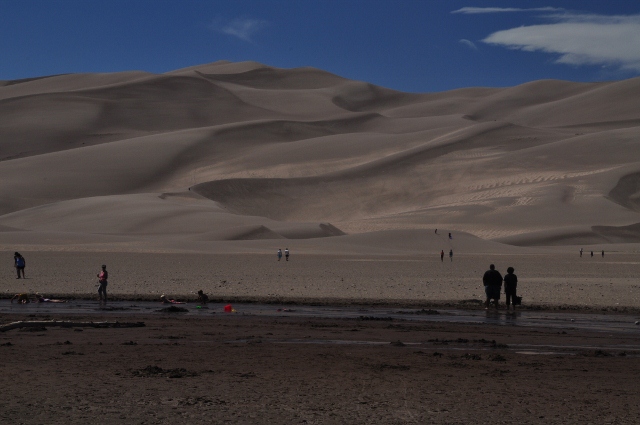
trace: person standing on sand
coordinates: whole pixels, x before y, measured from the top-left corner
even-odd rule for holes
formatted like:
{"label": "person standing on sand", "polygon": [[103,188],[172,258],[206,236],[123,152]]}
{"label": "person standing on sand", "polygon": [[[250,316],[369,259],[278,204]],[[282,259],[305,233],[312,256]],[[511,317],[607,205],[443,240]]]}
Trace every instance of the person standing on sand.
{"label": "person standing on sand", "polygon": [[595,256],[594,255],[593,251],[591,251],[591,257]]}
{"label": "person standing on sand", "polygon": [[435,232],[436,235],[438,230],[438,229],[436,227]]}
{"label": "person standing on sand", "polygon": [[448,236],[451,241],[452,239],[452,234],[450,233],[449,232]]}
{"label": "person standing on sand", "polygon": [[580,257],[582,257],[583,251],[582,247],[580,250]]}
{"label": "person standing on sand", "polygon": [[280,261],[282,257],[282,250],[280,249],[278,249],[277,255],[278,261]]}
{"label": "person standing on sand", "polygon": [[444,250],[441,250],[440,256],[441,258],[441,262],[443,262],[444,254]]}
{"label": "person standing on sand", "polygon": [[17,273],[17,279],[21,279],[21,272],[22,274],[22,278],[25,278],[24,270],[26,265],[26,261],[22,255],[18,252],[14,252],[14,265],[16,269]]}
{"label": "person standing on sand", "polygon": [[288,248],[285,248],[285,257],[286,261],[289,261],[289,258],[290,254]]}
{"label": "person standing on sand", "polygon": [[504,282],[506,301],[507,310],[508,312],[513,300],[513,310],[515,313],[515,298],[517,295],[517,277],[514,273],[514,268],[508,266],[507,273],[504,277]]}
{"label": "person standing on sand", "polygon": [[450,249],[449,254],[450,261],[452,262],[453,255],[453,251],[454,250]]}
{"label": "person standing on sand", "polygon": [[99,300],[106,302],[107,300],[108,273],[106,269],[106,265],[101,265],[101,273],[97,274],[99,285],[98,292],[99,296]]}
{"label": "person standing on sand", "polygon": [[603,249],[601,255],[602,253],[602,258],[604,258],[605,252],[604,254],[604,250]]}
{"label": "person standing on sand", "polygon": [[491,264],[488,270],[484,273],[483,278],[483,284],[485,288],[486,299],[485,304],[485,309],[489,309],[490,301],[493,299],[495,302],[495,309],[497,310],[499,307],[500,292],[501,290],[503,280],[502,276],[495,268],[494,264]]}

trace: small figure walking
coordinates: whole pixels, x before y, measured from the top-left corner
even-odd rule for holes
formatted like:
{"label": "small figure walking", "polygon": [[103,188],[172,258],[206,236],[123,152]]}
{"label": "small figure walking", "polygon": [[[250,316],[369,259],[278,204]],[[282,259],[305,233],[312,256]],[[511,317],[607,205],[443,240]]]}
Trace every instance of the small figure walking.
{"label": "small figure walking", "polygon": [[290,254],[288,248],[285,248],[285,257],[286,261],[289,261],[289,258]]}
{"label": "small figure walking", "polygon": [[97,274],[99,285],[98,292],[99,296],[99,300],[106,302],[107,300],[108,273],[106,269],[106,265],[101,265],[101,273]]}
{"label": "small figure walking", "polygon": [[581,258],[583,254],[583,250],[581,247],[580,252],[580,256]]}
{"label": "small figure walking", "polygon": [[282,255],[282,250],[280,249],[278,249],[277,256],[279,262],[281,260],[283,253]]}
{"label": "small figure walking", "polygon": [[594,255],[593,251],[591,251],[591,257],[595,256]]}
{"label": "small figure walking", "polygon": [[15,252],[14,255],[14,260],[15,266],[17,273],[17,279],[21,279],[21,272],[22,274],[22,278],[25,278],[24,270],[26,265],[26,262],[24,258],[19,252]]}
{"label": "small figure walking", "polygon": [[452,239],[452,234],[450,233],[449,232],[448,236],[451,241]]}
{"label": "small figure walking", "polygon": [[452,262],[453,255],[453,251],[454,250],[450,249],[449,254],[450,261]]}
{"label": "small figure walking", "polygon": [[441,250],[440,256],[441,258],[441,262],[443,262],[444,254],[444,250]]}
{"label": "small figure walking", "polygon": [[601,252],[602,258],[604,258],[605,252],[604,254],[604,250],[602,250],[602,254]]}
{"label": "small figure walking", "polygon": [[436,235],[438,233],[438,229],[436,227],[435,232]]}

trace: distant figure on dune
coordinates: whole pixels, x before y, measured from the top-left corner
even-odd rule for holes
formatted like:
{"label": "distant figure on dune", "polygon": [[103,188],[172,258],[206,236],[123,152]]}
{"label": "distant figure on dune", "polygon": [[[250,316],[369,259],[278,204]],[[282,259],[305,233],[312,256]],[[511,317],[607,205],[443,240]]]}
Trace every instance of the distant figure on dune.
{"label": "distant figure on dune", "polygon": [[435,232],[435,234],[438,234],[438,230],[436,227]]}
{"label": "distant figure on dune", "polygon": [[450,249],[449,254],[450,261],[452,261],[453,255],[453,251],[454,250]]}
{"label": "distant figure on dune", "polygon": [[580,250],[580,257],[582,257],[583,251],[582,247]]}
{"label": "distant figure on dune", "polygon": [[501,290],[503,280],[502,276],[495,268],[494,264],[491,264],[488,270],[484,273],[483,278],[483,284],[485,288],[486,299],[485,304],[485,309],[489,308],[491,300],[494,300],[496,311],[499,307],[500,292]]}
{"label": "distant figure on dune", "polygon": [[282,250],[280,249],[278,249],[277,256],[279,262],[281,260],[283,253],[282,255]]}
{"label": "distant figure on dune", "polygon": [[285,248],[285,258],[287,262],[289,259],[290,254],[288,248]]}
{"label": "distant figure on dune", "polygon": [[591,257],[595,256],[594,255],[593,251],[591,251]]}
{"label": "distant figure on dune", "polygon": [[450,233],[449,232],[448,236],[451,241],[452,239],[452,234]]}
{"label": "distant figure on dune", "polygon": [[106,269],[107,265],[101,265],[101,273],[97,274],[99,286],[98,291],[99,296],[99,300],[106,302],[107,300],[108,273]]}
{"label": "distant figure on dune", "polygon": [[514,273],[514,268],[508,266],[507,273],[504,277],[504,284],[505,288],[506,302],[507,310],[509,310],[513,300],[513,310],[515,313],[515,306],[516,304],[515,299],[517,295],[517,277]]}
{"label": "distant figure on dune", "polygon": [[22,278],[25,278],[24,270],[26,265],[26,261],[24,257],[18,252],[14,252],[14,267],[16,268],[17,274],[17,279],[21,279],[21,272],[22,274]]}
{"label": "distant figure on dune", "polygon": [[444,254],[444,250],[441,250],[440,256],[441,258],[441,262],[443,262]]}
{"label": "distant figure on dune", "polygon": [[204,294],[203,290],[200,290],[196,293],[198,293],[197,303],[204,304],[208,303],[209,299],[209,297],[205,294]]}
{"label": "distant figure on dune", "polygon": [[602,258],[604,258],[605,252],[604,254],[604,250],[603,249],[601,255],[602,253]]}
{"label": "distant figure on dune", "polygon": [[185,304],[185,302],[180,302],[173,299],[167,299],[166,295],[162,294],[164,295],[161,295],[160,299],[163,304]]}

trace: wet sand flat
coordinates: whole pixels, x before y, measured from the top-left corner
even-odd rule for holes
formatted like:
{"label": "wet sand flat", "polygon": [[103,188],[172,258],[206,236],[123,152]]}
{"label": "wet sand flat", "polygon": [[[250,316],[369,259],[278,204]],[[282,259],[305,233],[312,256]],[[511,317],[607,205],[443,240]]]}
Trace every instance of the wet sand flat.
{"label": "wet sand flat", "polygon": [[[610,335],[603,332],[442,323],[418,323],[396,320],[335,319],[276,317],[272,318],[217,314],[202,318],[158,314],[132,317],[39,316],[34,319],[145,321],[145,328],[70,329],[50,327],[45,329],[15,330],[0,333],[1,370],[5,388],[13,397],[0,399],[0,421],[7,423],[81,424],[100,418],[101,423],[238,423],[369,423],[373,424],[414,423],[634,423],[639,415],[636,377],[640,370],[636,349],[640,347],[639,334]],[[2,315],[1,323],[34,318],[20,315]]]}

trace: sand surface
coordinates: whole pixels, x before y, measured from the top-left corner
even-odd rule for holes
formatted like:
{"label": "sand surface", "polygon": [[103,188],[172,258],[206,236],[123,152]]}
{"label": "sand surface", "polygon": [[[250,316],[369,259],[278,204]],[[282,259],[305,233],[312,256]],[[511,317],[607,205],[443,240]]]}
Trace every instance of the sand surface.
{"label": "sand surface", "polygon": [[[4,82],[0,90],[0,243],[9,249],[22,243],[37,251],[42,245],[125,251],[189,250],[201,252],[220,252],[220,242],[291,240],[372,234],[371,244],[358,250],[362,255],[404,239],[403,230],[419,232],[440,228],[490,241],[520,246],[602,245],[640,242],[640,161],[638,136],[640,79],[588,84],[559,81],[537,81],[510,88],[472,88],[425,94],[402,93],[310,68],[279,69],[253,62],[232,63],[222,61],[158,75],[139,71],[110,74],[71,74]],[[325,254],[349,238],[323,246]]]}
{"label": "sand surface", "polygon": [[640,413],[636,399],[640,343],[637,333],[609,333],[522,327],[347,319],[293,318],[287,316],[268,318],[218,313],[200,317],[180,317],[159,313],[147,316],[40,316],[2,315],[0,324],[18,320],[119,320],[123,322],[143,321],[146,327],[111,329],[46,327],[0,333],[0,371],[4,378],[3,390],[13,396],[0,398],[0,420],[7,423],[42,424],[83,424],[97,419],[106,424],[230,423],[245,424],[289,423],[325,424],[488,423],[553,423],[572,424],[595,423],[635,424]]}
{"label": "sand surface", "polygon": [[508,266],[514,267],[519,278],[518,290],[527,308],[550,308],[569,307],[583,309],[640,309],[640,261],[637,254],[623,253],[579,257],[578,252],[570,254],[455,254],[451,262],[447,255],[441,263],[439,255],[421,256],[399,255],[377,256],[298,254],[294,250],[289,261],[277,261],[276,255],[240,254],[128,253],[37,252],[25,253],[27,260],[26,279],[16,279],[12,268],[7,264],[0,280],[4,298],[20,292],[39,292],[49,297],[95,298],[97,293],[97,274],[102,263],[107,264],[110,275],[108,290],[113,297],[120,299],[158,299],[162,293],[187,301],[195,299],[197,290],[202,289],[213,299],[274,302],[371,303],[425,305],[459,305],[468,308],[480,308],[478,302],[485,300],[481,277],[492,261],[503,274]]}
{"label": "sand surface", "polygon": [[[0,259],[0,297],[37,291],[49,297],[94,298],[100,264],[108,265],[110,296],[121,299],[157,299],[160,294],[191,301],[199,288],[218,301],[254,301],[270,303],[376,304],[482,309],[481,277],[491,262],[502,272],[514,266],[525,308],[635,314],[640,310],[640,79],[587,84],[562,81],[536,81],[510,88],[470,88],[441,93],[402,93],[310,68],[280,69],[253,62],[219,62],[158,74],[137,71],[107,74],[72,74],[0,82]],[[0,370],[8,397],[0,397],[0,422],[36,424],[111,423],[382,423],[637,423],[638,334],[444,323],[259,317],[211,314],[204,318],[157,315],[139,316],[146,328],[14,331],[0,334]],[[115,317],[43,315],[26,311],[0,315],[0,323],[27,319],[103,320]],[[14,250],[26,256],[26,279],[16,279],[12,259]],[[292,250],[291,261],[275,261],[277,248]]]}
{"label": "sand surface", "polygon": [[[158,75],[139,71],[108,74],[72,74],[3,82],[0,93],[0,249],[6,259],[1,290],[4,296],[21,291],[82,296],[94,292],[94,277],[100,264],[107,263],[111,272],[110,292],[120,296],[171,294],[184,297],[201,288],[216,297],[440,302],[482,298],[479,278],[491,262],[504,272],[508,266],[515,266],[526,302],[537,304],[638,307],[637,283],[640,240],[640,137],[640,78],[614,82],[584,84],[561,81],[537,81],[510,88],[471,88],[439,93],[402,93],[310,68],[280,69],[253,62],[234,63],[222,61]],[[12,280],[11,255],[16,250],[27,256],[27,281]],[[274,263],[275,251],[287,247],[293,252],[292,263]],[[454,252],[454,262],[441,264],[439,251]],[[596,258],[576,258],[580,247],[596,253]],[[597,255],[603,249],[608,253],[604,260]]]}

